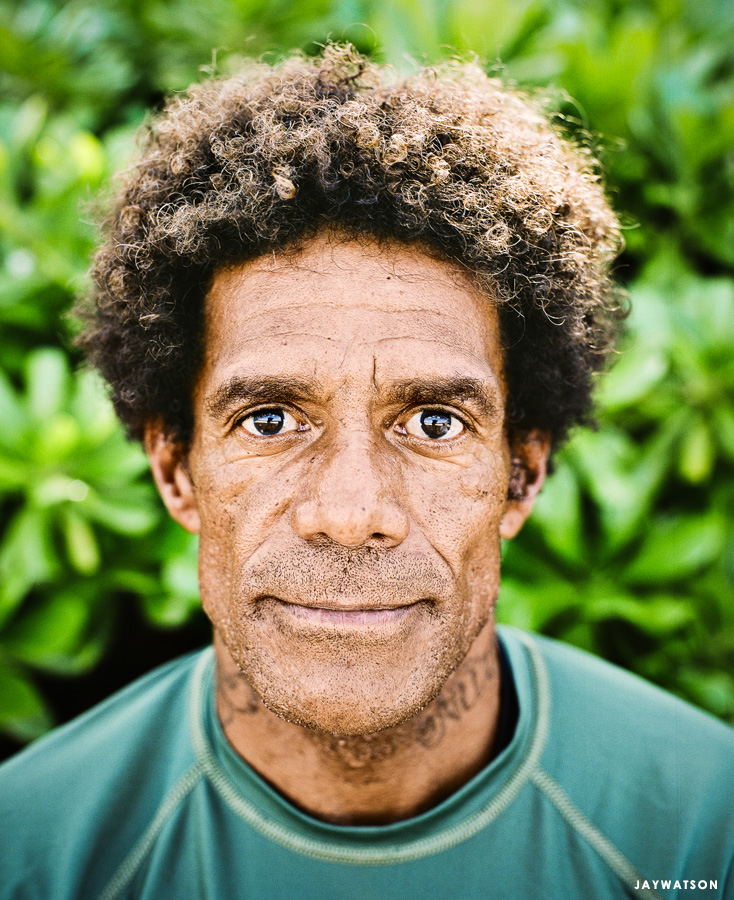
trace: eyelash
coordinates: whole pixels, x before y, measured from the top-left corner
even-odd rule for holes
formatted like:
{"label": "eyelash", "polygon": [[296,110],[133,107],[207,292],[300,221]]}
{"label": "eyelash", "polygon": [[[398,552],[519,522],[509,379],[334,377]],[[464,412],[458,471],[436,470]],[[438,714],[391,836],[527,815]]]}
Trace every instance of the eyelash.
{"label": "eyelash", "polygon": [[291,415],[299,424],[298,432],[306,430],[311,426],[307,416],[298,409],[287,404],[279,403],[265,403],[253,409],[249,409],[245,412],[240,412],[232,419],[231,424],[233,430],[240,428],[248,418],[269,410],[281,410]]}
{"label": "eyelash", "polygon": [[[287,434],[301,433],[310,430],[311,424],[308,417],[300,410],[285,404],[271,404],[262,405],[238,414],[232,421],[233,431],[242,428],[246,420],[260,412],[273,409],[278,409],[288,413],[299,423],[296,432],[287,432],[282,435],[274,434],[271,438],[283,437]],[[459,414],[455,410],[439,405],[426,404],[407,408],[397,415],[389,426],[394,430],[400,427],[404,428],[406,423],[415,415],[422,412],[432,411],[444,413],[457,420],[467,432],[476,432],[475,428],[469,417]],[[401,436],[417,440],[424,440],[434,445],[448,442],[426,437],[422,438],[411,435],[405,432]]]}
{"label": "eyelash", "polygon": [[[425,404],[408,408],[399,414],[394,420],[393,429],[399,425],[404,425],[415,415],[424,412],[436,412],[443,413],[457,420],[468,431],[475,433],[476,429],[471,421],[467,416],[460,414],[453,409],[445,407],[441,405]],[[438,441],[425,438],[432,443],[436,443]]]}

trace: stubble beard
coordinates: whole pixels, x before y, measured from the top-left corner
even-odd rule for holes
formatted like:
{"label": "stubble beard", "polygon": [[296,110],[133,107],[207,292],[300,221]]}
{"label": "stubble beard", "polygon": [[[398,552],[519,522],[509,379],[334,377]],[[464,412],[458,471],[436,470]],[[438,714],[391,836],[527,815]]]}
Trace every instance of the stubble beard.
{"label": "stubble beard", "polygon": [[[453,672],[459,667],[494,608],[493,597],[487,616],[472,622],[465,621],[468,599],[457,596],[459,589],[448,570],[431,561],[419,560],[416,565],[391,563],[382,570],[389,553],[338,553],[338,565],[323,565],[323,551],[307,551],[296,564],[289,558],[271,556],[259,565],[249,565],[244,577],[229,578],[215,585],[218,602],[205,602],[205,607],[227,651],[262,704],[281,719],[322,735],[356,739],[399,727],[414,718],[437,697]],[[417,603],[408,633],[383,640],[359,634],[344,635],[327,631],[297,636],[279,633],[267,615],[267,602],[252,596],[254,588],[265,584],[276,595],[289,596],[288,587],[276,573],[288,572],[287,581],[295,570],[321,574],[299,583],[299,602],[336,594],[335,579],[341,577],[343,586],[360,584],[359,593],[372,597],[388,590],[393,603],[396,590],[404,589],[412,601],[418,586],[440,596]],[[360,578],[349,571],[353,567],[372,577]],[[211,597],[202,584],[202,598]]]}

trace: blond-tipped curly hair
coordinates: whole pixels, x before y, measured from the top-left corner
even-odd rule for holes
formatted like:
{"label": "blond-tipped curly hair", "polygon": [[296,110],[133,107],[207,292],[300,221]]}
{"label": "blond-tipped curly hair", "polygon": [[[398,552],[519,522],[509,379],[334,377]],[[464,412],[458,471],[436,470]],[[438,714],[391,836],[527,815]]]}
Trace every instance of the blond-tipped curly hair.
{"label": "blond-tipped curly hair", "polygon": [[558,443],[573,424],[589,420],[594,372],[601,368],[613,344],[621,318],[619,298],[609,278],[609,267],[620,246],[619,225],[605,198],[592,156],[563,138],[538,103],[489,77],[475,64],[452,62],[403,78],[366,60],[350,47],[330,45],[319,58],[293,57],[275,66],[253,63],[239,77],[197,85],[172,100],[150,123],[142,160],[125,175],[93,266],[94,291],[81,344],[109,382],[117,412],[133,436],[141,437],[147,421],[162,420],[172,437],[186,443],[192,432],[191,392],[202,354],[202,307],[216,268],[299,243],[326,228],[415,244],[468,270],[490,302],[498,302],[509,388],[507,419],[510,429],[547,429]]}

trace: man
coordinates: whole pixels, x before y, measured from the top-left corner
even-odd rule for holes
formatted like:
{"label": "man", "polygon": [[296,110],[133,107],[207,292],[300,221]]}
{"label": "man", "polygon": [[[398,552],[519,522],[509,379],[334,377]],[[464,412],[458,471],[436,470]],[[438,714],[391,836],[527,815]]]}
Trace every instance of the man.
{"label": "man", "polygon": [[109,382],[117,411],[133,436],[143,439],[163,501],[180,525],[200,535],[200,597],[214,628],[214,648],[160,669],[6,764],[2,777],[2,897],[17,898],[500,898],[680,897],[689,891],[734,898],[734,735],[724,725],[628,675],[570,648],[494,625],[501,543],[519,531],[544,480],[550,454],[574,424],[588,419],[593,378],[612,346],[620,312],[606,273],[619,242],[618,227],[587,158],[560,138],[531,103],[464,65],[393,82],[349,49],[330,47],[321,59],[254,68],[242,78],[193,88],[157,117],[141,163],[127,174],[95,263],[95,302],[83,343]]}

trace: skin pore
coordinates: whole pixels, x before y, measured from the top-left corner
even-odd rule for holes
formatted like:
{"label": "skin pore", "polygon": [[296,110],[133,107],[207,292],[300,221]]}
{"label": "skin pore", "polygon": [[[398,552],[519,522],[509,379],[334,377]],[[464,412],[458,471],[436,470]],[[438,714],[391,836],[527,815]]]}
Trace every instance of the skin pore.
{"label": "skin pore", "polygon": [[218,271],[206,300],[205,356],[194,393],[194,438],[186,456],[154,423],[147,430],[146,445],[161,494],[175,520],[200,535],[200,584],[203,605],[214,626],[218,715],[229,742],[250,765],[291,801],[318,818],[342,824],[385,824],[418,814],[458,789],[491,759],[499,712],[499,676],[493,613],[499,587],[500,537],[512,538],[524,522],[543,481],[549,441],[536,431],[508,442],[504,416],[506,391],[496,309],[459,268],[410,246],[321,234],[298,251],[265,257]]}

